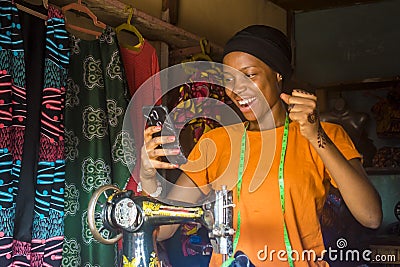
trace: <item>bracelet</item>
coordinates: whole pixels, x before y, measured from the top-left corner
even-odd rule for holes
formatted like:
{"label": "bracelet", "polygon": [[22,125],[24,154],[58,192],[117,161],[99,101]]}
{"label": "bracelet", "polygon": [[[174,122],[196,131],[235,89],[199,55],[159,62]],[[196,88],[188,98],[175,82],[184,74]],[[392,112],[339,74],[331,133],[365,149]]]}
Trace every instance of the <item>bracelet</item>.
{"label": "bracelet", "polygon": [[160,196],[162,192],[162,188],[163,189],[161,185],[160,181],[157,180],[157,187],[156,191],[150,194],[149,195],[154,198],[156,198]]}

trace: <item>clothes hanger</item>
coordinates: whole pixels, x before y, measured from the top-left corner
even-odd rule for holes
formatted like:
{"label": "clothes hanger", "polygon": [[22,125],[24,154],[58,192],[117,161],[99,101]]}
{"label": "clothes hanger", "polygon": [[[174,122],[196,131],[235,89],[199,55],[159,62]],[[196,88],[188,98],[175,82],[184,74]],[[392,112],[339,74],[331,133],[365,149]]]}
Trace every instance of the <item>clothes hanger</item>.
{"label": "clothes hanger", "polygon": [[210,51],[210,44],[208,40],[204,38],[203,38],[199,40],[201,49],[202,52],[194,55],[188,60],[192,61],[213,61],[209,55]]}
{"label": "clothes hanger", "polygon": [[[16,2],[14,3],[17,8],[18,9],[22,11],[32,15],[41,19],[47,21],[47,17],[48,18],[47,14],[43,14],[39,12],[21,4]],[[48,4],[47,0],[43,0],[42,2],[44,7],[47,9],[48,9]]]}
{"label": "clothes hanger", "polygon": [[96,36],[97,39],[102,33],[101,31],[97,31],[81,27],[67,22],[66,16],[65,15],[66,11],[74,10],[83,13],[87,14],[92,20],[94,25],[102,29],[106,29],[106,24],[98,20],[97,16],[87,7],[81,3],[81,0],[78,0],[78,2],[68,4],[62,7],[62,13],[64,14],[65,18],[65,26],[74,30],[92,35]]}
{"label": "clothes hanger", "polygon": [[[198,53],[193,55],[187,59],[183,60],[182,62],[182,66],[185,72],[189,74],[192,74],[199,70],[195,67],[192,67],[191,64],[186,64],[184,63],[199,61],[206,61],[213,62],[213,61],[209,55],[210,49],[210,45],[207,39],[203,38],[199,41],[201,49],[201,53]],[[209,67],[214,67],[214,63]]]}
{"label": "clothes hanger", "polygon": [[210,44],[207,39],[203,38],[201,38],[199,42],[200,44],[201,52],[193,55],[186,59],[181,62],[183,63],[187,62],[200,61],[213,61],[209,55],[210,51]]}
{"label": "clothes hanger", "polygon": [[119,33],[124,30],[130,32],[134,33],[138,38],[139,42],[135,45],[130,45],[125,43],[121,43],[122,46],[131,50],[136,51],[140,51],[140,50],[144,44],[144,38],[134,25],[131,24],[131,20],[133,16],[134,9],[132,7],[128,6],[125,9],[125,11],[129,11],[129,15],[126,23],[124,23],[120,25],[115,28],[116,35],[118,36]]}

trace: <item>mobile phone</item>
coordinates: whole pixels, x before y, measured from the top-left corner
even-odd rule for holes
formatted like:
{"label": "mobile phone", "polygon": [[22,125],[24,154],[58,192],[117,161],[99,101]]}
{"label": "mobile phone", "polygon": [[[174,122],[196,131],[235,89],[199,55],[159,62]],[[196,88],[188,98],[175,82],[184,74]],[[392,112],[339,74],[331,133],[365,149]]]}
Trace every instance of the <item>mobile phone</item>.
{"label": "mobile phone", "polygon": [[142,110],[144,116],[146,120],[146,126],[161,126],[162,130],[160,132],[153,134],[153,137],[158,136],[175,136],[175,141],[170,143],[163,144],[161,148],[170,149],[179,149],[179,154],[175,155],[170,155],[163,157],[162,161],[167,161],[173,164],[181,165],[187,162],[187,159],[182,152],[181,147],[179,143],[179,136],[177,133],[176,128],[174,124],[172,119],[170,118],[168,110],[165,106],[161,105],[155,106],[143,106]]}

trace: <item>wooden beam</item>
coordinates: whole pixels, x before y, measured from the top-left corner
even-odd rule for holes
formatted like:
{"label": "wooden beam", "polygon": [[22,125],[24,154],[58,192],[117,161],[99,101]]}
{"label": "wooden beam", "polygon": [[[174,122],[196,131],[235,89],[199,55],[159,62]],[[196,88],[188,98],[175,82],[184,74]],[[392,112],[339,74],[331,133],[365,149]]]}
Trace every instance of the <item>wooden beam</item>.
{"label": "wooden beam", "polygon": [[[134,8],[133,13],[132,23],[141,33],[146,39],[154,41],[162,41],[167,43],[172,49],[179,48],[190,47],[198,45],[201,37],[146,13],[138,9]],[[125,22],[129,14],[126,9],[127,5],[120,1],[116,0],[84,0],[83,2],[92,10],[101,21],[113,27],[115,27],[124,22]],[[221,56],[223,51],[221,47],[211,42],[211,52]],[[51,3],[57,6],[62,6],[72,1],[67,2],[64,0],[50,0]]]}
{"label": "wooden beam", "polygon": [[197,46],[192,47],[188,47],[179,49],[172,50],[170,53],[170,56],[175,57],[189,57],[195,54],[202,53],[200,45]]}
{"label": "wooden beam", "polygon": [[319,89],[336,91],[335,90],[343,91],[352,90],[368,90],[375,89],[392,88],[397,86],[400,82],[400,76],[395,76],[397,77],[382,78],[378,78],[366,79],[359,81],[352,81],[340,83],[315,86]]}
{"label": "wooden beam", "polygon": [[305,0],[301,1],[297,0],[269,0],[273,3],[287,10],[292,10],[297,12],[301,12],[301,11],[305,12],[309,11],[326,9],[342,7],[372,3],[380,1],[378,0],[335,0],[331,1],[311,0]]}

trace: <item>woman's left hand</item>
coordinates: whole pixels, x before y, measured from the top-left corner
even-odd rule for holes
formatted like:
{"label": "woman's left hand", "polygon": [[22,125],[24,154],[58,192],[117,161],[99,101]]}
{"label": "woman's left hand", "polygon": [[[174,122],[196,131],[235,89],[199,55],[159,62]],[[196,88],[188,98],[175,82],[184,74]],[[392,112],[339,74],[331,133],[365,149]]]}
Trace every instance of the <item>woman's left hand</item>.
{"label": "woman's left hand", "polygon": [[318,134],[319,129],[320,131],[320,123],[317,106],[317,98],[315,95],[303,90],[294,89],[291,95],[283,93],[280,96],[283,101],[288,105],[289,118],[293,121],[299,122],[300,128],[300,132],[306,139],[310,141],[317,140]]}

